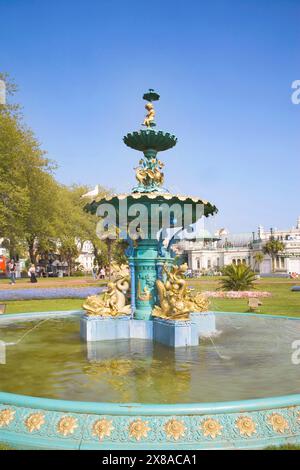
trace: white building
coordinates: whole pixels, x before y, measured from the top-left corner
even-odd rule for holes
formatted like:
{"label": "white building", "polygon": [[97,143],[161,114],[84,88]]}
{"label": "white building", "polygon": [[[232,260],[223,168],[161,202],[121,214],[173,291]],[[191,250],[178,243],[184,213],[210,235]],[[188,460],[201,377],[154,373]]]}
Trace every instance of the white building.
{"label": "white building", "polygon": [[80,253],[77,259],[76,258],[76,262],[80,263],[80,264],[85,272],[91,272],[93,267],[94,259],[94,252],[92,243],[89,241],[85,241],[82,245]]}
{"label": "white building", "polygon": [[269,255],[265,255],[263,261],[259,266],[254,257],[256,253],[263,253],[263,248],[266,242],[272,237],[283,242],[285,246],[284,251],[277,256],[275,262],[275,272],[278,274],[300,273],[300,216],[296,226],[286,230],[271,229],[266,232],[261,225],[256,233],[231,236],[221,229],[215,236],[206,231],[202,231],[200,238],[196,241],[182,241],[177,244],[177,248],[179,252],[186,256],[189,268],[196,273],[205,272],[216,272],[225,265],[232,264],[239,264],[243,263],[250,266],[254,270],[263,274],[270,274],[272,271],[272,261]]}

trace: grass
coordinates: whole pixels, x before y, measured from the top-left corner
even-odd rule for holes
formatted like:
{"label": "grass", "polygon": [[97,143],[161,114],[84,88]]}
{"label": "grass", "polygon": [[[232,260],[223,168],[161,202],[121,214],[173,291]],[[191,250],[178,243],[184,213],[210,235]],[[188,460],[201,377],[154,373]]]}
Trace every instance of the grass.
{"label": "grass", "polygon": [[264,449],[267,450],[300,450],[300,446],[299,445],[289,444],[285,444],[287,445],[275,446],[270,446]]}
{"label": "grass", "polygon": [[[256,289],[258,290],[271,292],[272,297],[262,299],[263,304],[259,309],[260,313],[292,316],[296,317],[300,317],[300,292],[291,292],[290,288],[298,283],[289,279],[268,278],[264,278],[256,282]],[[59,310],[77,310],[81,308],[83,301],[82,299],[48,299],[44,300],[6,301],[6,313],[12,313],[33,312]],[[247,299],[219,299],[211,298],[211,310],[217,311],[240,312],[248,312],[248,303]],[[216,290],[219,285],[219,278],[204,277],[196,280],[189,280],[187,284],[198,290]],[[61,279],[55,279],[56,286],[60,285]],[[96,281],[94,285],[100,285],[102,281]]]}
{"label": "grass", "polygon": [[80,310],[84,300],[82,299],[40,299],[38,300],[31,300],[9,301],[5,302],[6,304],[6,313],[12,313],[35,312],[39,312],[61,310]]}
{"label": "grass", "polygon": [[[291,292],[291,287],[298,283],[289,279],[263,278],[256,282],[255,285],[256,290],[271,292],[272,296],[271,297],[262,299],[263,304],[259,309],[259,313],[269,314],[284,315],[300,317],[300,293],[295,292]],[[211,301],[211,309],[217,311],[240,312],[244,312],[248,311],[248,303],[247,299],[217,299],[213,298]],[[197,280],[190,280],[189,284],[197,290],[216,290],[219,285],[219,279],[213,279],[202,281],[201,279]]]}
{"label": "grass", "polygon": [[0,451],[3,450],[13,450],[11,448],[4,444],[0,443]]}

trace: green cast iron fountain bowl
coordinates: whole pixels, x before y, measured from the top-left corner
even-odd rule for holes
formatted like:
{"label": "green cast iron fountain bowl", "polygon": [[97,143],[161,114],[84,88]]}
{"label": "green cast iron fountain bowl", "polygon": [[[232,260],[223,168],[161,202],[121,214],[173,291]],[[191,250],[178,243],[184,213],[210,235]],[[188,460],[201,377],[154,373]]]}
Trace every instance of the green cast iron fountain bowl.
{"label": "green cast iron fountain bowl", "polygon": [[[97,212],[98,207],[103,204],[110,203],[115,207],[117,216],[119,210],[122,206],[122,201],[126,201],[128,210],[133,204],[139,203],[149,207],[153,204],[161,205],[166,203],[170,208],[178,203],[184,212],[184,205],[192,205],[192,222],[194,223],[198,220],[197,215],[197,205],[203,205],[204,216],[208,217],[217,213],[218,209],[210,202],[198,197],[181,195],[176,195],[166,192],[160,192],[156,191],[149,193],[129,193],[109,195],[99,200],[95,200],[86,205],[86,210],[94,214]],[[150,209],[148,214],[151,214]]]}
{"label": "green cast iron fountain bowl", "polygon": [[167,150],[175,146],[177,142],[176,136],[169,133],[168,132],[158,131],[147,129],[149,130],[142,130],[129,133],[123,138],[125,144],[129,147],[136,150],[143,151],[150,149],[156,150],[158,152]]}
{"label": "green cast iron fountain bowl", "polygon": [[[61,347],[53,341],[38,354],[47,355],[50,345],[56,353],[56,372],[43,381],[44,369],[40,368],[40,381],[45,391],[51,380],[61,380],[60,396],[70,397],[74,386],[83,386],[79,400],[45,398],[44,394],[39,396],[27,395],[25,389],[32,390],[37,384],[21,381],[10,375],[17,384],[16,391],[23,390],[23,395],[0,391],[0,442],[16,448],[51,449],[186,449],[243,449],[264,448],[271,445],[300,444],[300,393],[263,397],[262,390],[257,390],[259,398],[243,399],[237,401],[193,402],[142,402],[103,402],[99,393],[99,401],[84,401],[90,391],[81,378],[78,383],[78,374],[72,375],[74,381],[70,383],[62,374],[60,366],[62,360],[68,363],[78,356],[78,350],[74,349],[74,330],[71,334],[71,344],[60,343]],[[253,344],[252,354],[256,357],[255,347],[262,352],[270,346],[269,342],[262,348],[261,335],[268,333],[268,329],[261,332],[259,340],[254,344],[254,331],[260,331],[261,327],[275,328],[278,334],[285,328],[288,339],[296,337],[300,327],[300,318],[265,315],[216,312],[216,319],[230,326],[229,341],[237,341],[245,347]],[[31,314],[1,315],[0,328],[8,323],[12,325],[12,331],[18,333],[18,322],[38,321],[56,318],[58,323],[55,330],[58,339],[65,321],[72,317],[74,326],[81,311],[66,312],[44,312]],[[20,371],[17,366],[14,373],[25,378],[24,367],[31,368],[26,362],[34,356],[32,347],[37,348],[39,343],[37,336],[39,329],[35,329],[31,341],[28,335]],[[230,386],[234,383],[227,361],[219,359],[220,369],[216,377],[232,393]],[[238,373],[247,373],[252,359],[244,355],[241,359],[233,347],[234,358],[233,362]],[[196,363],[194,373],[200,368],[201,375],[206,373],[213,347],[205,344],[206,364]],[[255,325],[247,342],[237,338],[242,335],[239,326],[248,319],[250,323],[245,324],[244,335],[249,336],[247,325]],[[280,370],[281,382],[278,390],[287,391],[289,386],[282,378],[285,371]],[[134,380],[138,380],[137,385],[147,385],[144,378],[134,374]],[[6,375],[2,364],[0,368],[2,391]],[[166,370],[158,365],[157,380],[164,376]],[[175,373],[172,383],[168,381],[170,392],[177,386]],[[277,363],[281,353],[273,346],[275,353],[273,360]],[[14,354],[13,350],[8,350],[7,359],[11,360]],[[45,323],[43,336],[49,332],[49,324]],[[267,375],[275,380],[274,370],[270,370]],[[16,355],[23,353],[24,344]],[[96,359],[87,366],[93,368]],[[251,373],[257,373],[254,363]],[[120,379],[126,379],[126,375],[116,376]],[[95,376],[96,383],[102,376]],[[66,346],[66,352],[59,351]],[[293,391],[297,389],[295,381]],[[199,386],[204,385],[200,379]]]}

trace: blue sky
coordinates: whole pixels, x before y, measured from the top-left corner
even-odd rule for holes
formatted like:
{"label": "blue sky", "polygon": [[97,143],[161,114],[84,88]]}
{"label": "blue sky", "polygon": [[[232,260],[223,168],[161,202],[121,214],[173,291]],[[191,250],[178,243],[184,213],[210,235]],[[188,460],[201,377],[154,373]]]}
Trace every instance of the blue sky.
{"label": "blue sky", "polygon": [[177,147],[160,155],[165,162],[166,185],[172,192],[198,195],[215,203],[220,211],[215,223],[235,231],[253,231],[259,225],[285,228],[293,225],[300,212],[299,196],[300,167],[299,150],[300,106],[291,103],[291,83],[300,78],[300,0],[218,0],[212,1],[190,0],[152,0],[148,2],[132,0],[0,0],[0,70],[8,72],[19,85],[18,101],[23,104],[26,122],[32,127],[50,156],[58,162],[57,178],[64,183],[102,184],[121,192],[130,190],[134,183],[133,167],[137,165],[139,153],[124,146],[122,136],[140,127],[144,114],[143,92],[150,87],[158,90],[162,97],[156,107],[158,128],[175,133],[178,138]]}

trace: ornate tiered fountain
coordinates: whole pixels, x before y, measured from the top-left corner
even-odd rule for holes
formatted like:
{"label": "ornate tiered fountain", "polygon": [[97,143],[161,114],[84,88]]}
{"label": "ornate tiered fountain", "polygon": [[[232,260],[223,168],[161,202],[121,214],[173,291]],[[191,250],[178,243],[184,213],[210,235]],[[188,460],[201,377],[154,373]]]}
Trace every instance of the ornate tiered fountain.
{"label": "ornate tiered fountain", "polygon": [[[114,228],[128,240],[128,265],[114,268],[114,276],[103,295],[88,298],[84,305],[85,311],[62,311],[0,315],[0,441],[17,448],[50,449],[157,449],[224,449],[263,448],[271,445],[300,444],[300,399],[297,369],[298,351],[292,349],[300,338],[300,319],[293,317],[221,312],[207,312],[207,299],[189,290],[184,279],[185,266],[176,264],[172,250],[172,236],[166,236],[168,226],[175,234],[180,224],[180,211],[172,210],[169,223],[159,221],[164,207],[189,208],[188,226],[199,218],[198,205],[205,216],[215,213],[216,208],[208,202],[187,196],[173,195],[164,188],[163,164],[157,157],[158,152],[166,151],[176,144],[176,136],[155,130],[153,102],[160,97],[151,89],[145,96],[147,113],[142,130],[130,133],[124,139],[126,145],[145,154],[136,170],[137,184],[129,194],[114,195],[90,204],[88,209],[106,218],[105,212],[115,212],[116,218],[108,228],[109,233]],[[220,334],[198,342],[200,336],[214,330],[214,320]],[[141,216],[137,225],[135,217],[137,203]],[[82,336],[87,344],[80,339],[79,322]]]}
{"label": "ornate tiered fountain", "polygon": [[[164,319],[154,326],[154,340],[173,346],[178,346],[198,344],[198,335],[192,331],[190,314],[208,311],[208,300],[199,293],[195,295],[187,286],[184,277],[186,266],[177,266],[174,262],[174,252],[172,248],[176,233],[196,222],[200,217],[214,214],[217,210],[214,205],[197,197],[177,195],[171,194],[164,186],[163,162],[158,158],[158,153],[171,149],[177,142],[176,136],[167,132],[156,130],[154,102],[159,100],[159,95],[152,88],[142,96],[148,102],[145,106],[147,113],[140,130],[129,133],[123,138],[126,146],[144,153],[136,170],[137,184],[129,194],[112,195],[91,203],[87,209],[102,216],[110,212],[110,220],[104,218],[104,223],[108,236],[111,236],[110,223],[113,215],[113,227],[119,228],[114,232],[126,237],[128,244],[127,254],[129,263],[131,291],[131,306],[126,305],[126,294],[124,286],[130,278],[124,269],[118,270],[115,281],[109,283],[107,292],[102,296],[93,296],[87,299],[84,305],[86,313],[82,322],[82,336],[89,341],[104,339],[116,339],[111,333],[106,334],[103,321],[99,327],[99,320],[119,319],[118,329],[122,337],[135,337],[135,330],[123,322],[124,328],[120,328],[120,321],[129,319],[123,316],[130,313],[133,320],[144,321],[144,338],[153,337],[153,319]],[[169,339],[175,335],[175,331],[183,333],[178,336],[178,341]],[[174,236],[166,240],[166,235],[170,229]],[[112,322],[106,331],[110,332],[114,330]],[[138,324],[139,332],[143,324]]]}

